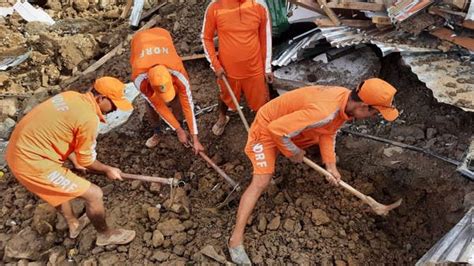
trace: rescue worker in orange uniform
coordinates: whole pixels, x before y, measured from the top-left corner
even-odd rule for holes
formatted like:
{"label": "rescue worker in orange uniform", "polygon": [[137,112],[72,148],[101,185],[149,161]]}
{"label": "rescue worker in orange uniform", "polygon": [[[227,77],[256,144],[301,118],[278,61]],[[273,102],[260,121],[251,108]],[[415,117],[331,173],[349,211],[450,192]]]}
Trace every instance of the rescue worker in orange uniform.
{"label": "rescue worker in orange uniform", "polygon": [[[59,210],[65,218],[69,227],[69,236],[74,239],[91,222],[98,232],[96,244],[100,246],[116,244],[127,244],[135,238],[135,231],[122,229],[111,229],[106,222],[102,189],[97,186],[73,173],[70,169],[63,167],[65,160],[72,155],[75,165],[82,166],[89,170],[104,173],[110,180],[121,180],[121,170],[102,163],[96,159],[96,139],[100,122],[105,123],[104,115],[116,109],[127,110],[133,109],[131,103],[124,98],[124,84],[115,78],[103,77],[95,81],[94,88],[83,94],[72,91],[60,93],[35,107],[18,123],[11,136],[6,153],[6,160],[11,172],[22,185],[45,201]],[[73,212],[70,201],[75,198],[80,198],[86,201],[86,214],[78,219]]]}
{"label": "rescue worker in orange uniform", "polygon": [[158,129],[158,123],[159,119],[156,115],[157,112],[161,117],[172,129],[176,131],[179,141],[187,146],[188,138],[186,133],[178,120],[182,120],[183,113],[193,140],[193,146],[196,152],[205,150],[198,139],[198,130],[194,110],[194,105],[188,76],[181,59],[177,53],[170,34],[167,30],[160,28],[154,28],[137,32],[133,37],[131,43],[131,56],[130,60],[132,68],[132,79],[135,85],[141,92],[152,108],[152,123],[155,128],[155,132],[152,137],[147,140],[146,146],[150,148],[156,146],[159,142]]}
{"label": "rescue worker in orange uniform", "polygon": [[[224,131],[225,126],[229,122],[229,118],[226,114],[228,108],[236,110],[222,77],[226,76],[238,102],[243,91],[250,110],[256,111],[269,100],[269,92],[266,82],[272,83],[273,77],[271,66],[272,39],[270,16],[264,0],[219,0],[210,2],[205,13],[201,37],[205,53],[213,71],[215,72],[220,89],[219,112],[218,119],[211,131],[216,135],[221,135]],[[217,32],[219,43],[219,50],[217,55],[213,39]]]}
{"label": "rescue worker in orange uniform", "polygon": [[380,114],[388,121],[394,121],[398,116],[398,110],[391,105],[397,89],[379,78],[373,78],[365,81],[355,90],[332,86],[314,86],[297,89],[272,100],[259,110],[249,132],[245,152],[253,164],[253,179],[241,198],[237,214],[236,224],[228,244],[233,263],[246,264],[250,262],[243,245],[245,226],[260,195],[268,186],[275,169],[275,163],[278,153],[282,154],[293,162],[298,163],[302,162],[305,154],[304,149],[314,145],[319,145],[321,156],[326,168],[333,176],[329,181],[336,185],[342,178],[336,166],[335,139],[338,129],[347,121],[351,119],[364,119]]}

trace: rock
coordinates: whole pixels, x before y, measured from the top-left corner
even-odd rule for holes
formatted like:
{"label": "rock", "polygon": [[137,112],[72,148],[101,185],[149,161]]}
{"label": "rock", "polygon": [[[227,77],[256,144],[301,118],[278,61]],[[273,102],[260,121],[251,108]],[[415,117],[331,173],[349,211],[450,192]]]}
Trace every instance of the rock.
{"label": "rock", "polygon": [[154,183],[156,182],[152,183],[151,183],[149,188],[150,192],[157,192],[154,194],[159,194],[160,190],[161,192],[161,187],[162,187],[160,183]]}
{"label": "rock", "polygon": [[330,223],[331,221],[326,212],[321,209],[313,209],[311,212],[311,218],[314,224],[318,226],[320,225],[324,225]]}
{"label": "rock", "polygon": [[58,265],[62,263],[66,260],[66,250],[64,247],[60,246],[56,246],[51,250],[48,261],[52,265]]}
{"label": "rock", "polygon": [[97,266],[98,264],[95,258],[88,258],[84,260],[83,260],[80,265],[81,266]]}
{"label": "rock", "polygon": [[166,221],[158,224],[157,227],[158,230],[162,232],[164,236],[170,236],[178,232],[181,232],[185,230],[185,228],[181,221],[177,219],[170,219]]}
{"label": "rock", "polygon": [[268,230],[277,230],[279,227],[281,222],[280,219],[281,219],[280,216],[277,216],[273,218],[270,222],[267,227]]}
{"label": "rock", "polygon": [[428,128],[426,131],[426,137],[427,139],[431,139],[435,137],[437,133],[437,130],[434,128]]}
{"label": "rock", "polygon": [[10,234],[0,233],[0,258],[3,258],[4,254],[4,250],[8,241],[11,237],[11,235]]}
{"label": "rock", "polygon": [[38,205],[34,211],[32,224],[32,228],[38,232],[38,234],[43,235],[53,231],[53,225],[55,225],[57,213],[56,215],[56,209],[50,205],[46,203],[43,203]]}
{"label": "rock", "polygon": [[53,10],[57,11],[61,11],[62,9],[61,1],[57,0],[47,0],[46,4],[46,8],[47,7]]}
{"label": "rock", "polygon": [[109,184],[103,187],[102,188],[103,194],[104,196],[108,196],[114,189],[114,185],[113,184]]}
{"label": "rock", "polygon": [[160,218],[160,212],[158,208],[152,206],[147,208],[147,212],[149,219],[153,222],[158,222]]}
{"label": "rock", "polygon": [[66,221],[64,217],[59,213],[57,213],[56,221],[57,219],[57,221],[55,226],[56,230],[60,232],[64,232],[64,231],[68,230],[68,226]]}
{"label": "rock", "polygon": [[152,258],[150,259],[160,262],[166,261],[169,258],[170,254],[159,250],[154,252]]}
{"label": "rock", "polygon": [[[176,161],[175,160],[170,158],[170,159],[160,161],[159,164],[160,167],[166,169],[175,169],[176,163]],[[169,4],[165,6],[165,7],[170,5]]]}
{"label": "rock", "polygon": [[212,245],[206,245],[205,247],[200,250],[200,253],[210,258],[215,260],[220,263],[223,264],[227,265],[227,261],[225,257],[221,255],[220,256]]}
{"label": "rock", "polygon": [[463,205],[465,209],[468,209],[474,206],[474,192],[469,192],[471,193],[468,193],[464,196]]}
{"label": "rock", "polygon": [[403,148],[399,147],[388,147],[383,150],[383,154],[387,157],[389,158],[396,154],[399,154],[403,153]]}
{"label": "rock", "polygon": [[323,227],[321,230],[321,236],[324,238],[329,238],[333,237],[336,233],[332,230],[326,227]]}
{"label": "rock", "polygon": [[267,227],[267,221],[265,217],[266,216],[261,215],[258,220],[258,224],[257,229],[261,232],[265,232],[265,231]]}
{"label": "rock", "polygon": [[[90,59],[97,55],[100,51],[99,46],[97,42],[92,34],[75,34],[70,36],[62,38],[58,42],[59,48],[59,52],[61,56],[61,61],[65,68],[72,71],[76,69],[82,62]],[[85,1],[87,0],[80,0]]]}
{"label": "rock", "polygon": [[82,254],[86,254],[91,250],[94,248],[96,236],[96,231],[94,230],[83,230],[79,236],[80,237],[79,244],[79,253]]}
{"label": "rock", "polygon": [[417,140],[424,139],[425,137],[424,131],[418,127],[412,126],[404,126],[400,125],[402,126],[393,127],[390,133],[390,138],[402,137],[406,138],[411,137],[415,138]]}
{"label": "rock", "polygon": [[133,180],[135,181],[132,181],[130,186],[131,190],[136,190],[140,188],[142,184],[142,181],[138,180]]}
{"label": "rock", "polygon": [[179,232],[181,233],[174,234],[171,238],[172,244],[175,245],[182,245],[187,243],[188,242],[187,238],[187,234],[184,232]]}
{"label": "rock", "polygon": [[12,119],[8,117],[2,122],[4,123],[0,123],[0,138],[5,140],[9,139],[10,136],[16,124],[15,120]]}
{"label": "rock", "polygon": [[343,260],[335,260],[335,266],[347,266],[347,263]]}
{"label": "rock", "polygon": [[27,101],[23,103],[23,115],[25,115],[30,111],[37,105],[49,97],[48,93],[46,88],[38,88],[33,95],[26,100]]}
{"label": "rock", "polygon": [[120,259],[120,258],[117,254],[113,253],[103,253],[105,254],[101,254],[98,259],[98,265],[108,266],[111,265],[115,265],[119,263]]}
{"label": "rock", "polygon": [[291,232],[294,230],[295,225],[295,221],[291,219],[286,219],[283,225],[283,227],[286,231]]}
{"label": "rock", "polygon": [[79,199],[75,199],[71,201],[72,208],[74,213],[77,215],[82,215],[84,213],[85,209],[85,202],[83,200]]}
{"label": "rock", "polygon": [[75,9],[80,12],[83,11],[85,11],[89,6],[89,0],[73,0],[73,5],[74,9]]}
{"label": "rock", "polygon": [[153,247],[155,247],[155,248],[160,246],[163,245],[164,240],[164,236],[159,230],[155,230],[153,233],[152,242]]}
{"label": "rock", "polygon": [[3,120],[8,117],[13,117],[16,115],[18,106],[18,102],[17,98],[11,97],[10,98],[0,99],[0,120]]}
{"label": "rock", "polygon": [[40,257],[41,251],[47,248],[44,244],[42,239],[31,227],[27,227],[12,237],[7,243],[5,249],[5,258],[15,259],[19,259],[38,260]]}
{"label": "rock", "polygon": [[174,245],[173,252],[173,253],[179,256],[182,256],[184,253],[186,249],[183,245],[176,245],[175,247]]}

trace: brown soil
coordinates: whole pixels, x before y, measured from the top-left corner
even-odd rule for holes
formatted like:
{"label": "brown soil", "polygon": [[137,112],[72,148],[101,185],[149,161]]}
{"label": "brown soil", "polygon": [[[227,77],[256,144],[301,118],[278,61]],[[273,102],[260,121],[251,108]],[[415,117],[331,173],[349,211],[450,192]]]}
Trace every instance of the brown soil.
{"label": "brown soil", "polygon": [[[253,262],[257,263],[346,265],[367,264],[413,264],[463,216],[463,196],[474,189],[473,184],[455,172],[455,166],[408,150],[388,157],[383,152],[389,146],[353,136],[340,135],[337,144],[339,163],[344,180],[383,203],[390,203],[399,198],[405,199],[402,206],[385,217],[376,216],[356,198],[338,188],[332,187],[319,175],[304,165],[295,165],[283,157],[278,160],[275,182],[259,201],[246,232],[246,246]],[[0,181],[0,254],[6,263],[21,260],[58,263],[63,258],[82,265],[93,265],[165,263],[175,265],[187,262],[208,264],[217,262],[199,253],[206,245],[212,245],[219,254],[229,259],[225,244],[234,223],[238,200],[233,201],[219,212],[212,208],[226,197],[231,189],[204,161],[179,144],[173,134],[167,133],[158,147],[152,150],[145,148],[144,142],[152,132],[140,111],[133,114],[126,125],[98,139],[98,158],[104,162],[121,168],[124,172],[181,178],[188,183],[182,188],[176,189],[175,208],[169,207],[170,189],[135,181],[112,182],[101,176],[87,174],[87,178],[104,189],[108,220],[111,225],[137,230],[137,237],[130,245],[99,247],[94,246],[95,232],[91,225],[75,240],[67,239],[67,230],[60,216],[54,217],[43,203],[17,183],[9,172]],[[472,133],[473,115],[447,105],[436,103],[429,91],[408,69],[399,65],[397,56],[392,56],[383,61],[381,75],[398,88],[397,105],[403,112],[398,123],[388,124],[379,121],[357,122],[351,125],[351,129],[429,148],[437,153],[459,160]],[[215,138],[210,129],[216,117],[216,112],[200,116],[198,120],[201,139],[209,154],[226,173],[246,187],[251,178],[251,164],[242,151],[246,141],[246,134],[237,115],[233,116],[223,136]],[[216,102],[218,93],[213,75],[205,60],[185,63],[191,79],[195,103],[203,108]],[[129,78],[128,53],[125,51],[111,60],[94,75],[112,75],[125,80]],[[4,247],[8,242],[12,247],[22,242],[31,253],[14,258],[7,257],[12,251]],[[201,17],[204,4],[201,0],[197,9],[185,17]],[[187,40],[193,44],[197,38],[198,25],[194,25]],[[75,83],[73,87],[78,88],[92,80],[92,75]],[[312,149],[309,156],[318,162],[317,149]],[[84,206],[75,202],[76,212],[84,212]],[[11,75],[18,77],[18,72],[12,71]],[[247,111],[247,118],[254,116]],[[144,102],[136,101],[137,107]]]}

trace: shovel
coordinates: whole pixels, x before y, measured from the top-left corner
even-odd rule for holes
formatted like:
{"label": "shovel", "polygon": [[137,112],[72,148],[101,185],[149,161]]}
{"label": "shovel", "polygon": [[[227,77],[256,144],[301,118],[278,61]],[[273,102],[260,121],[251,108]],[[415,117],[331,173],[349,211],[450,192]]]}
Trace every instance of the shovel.
{"label": "shovel", "polygon": [[[341,180],[338,184],[360,199],[365,203],[371,207],[374,212],[378,215],[385,216],[393,209],[399,207],[402,202],[402,199],[397,200],[396,202],[389,205],[385,205],[378,202],[371,197],[364,194],[354,188],[348,184]],[[309,166],[320,173],[328,177],[332,177],[331,173],[330,173],[306,157],[302,160]]]}
{"label": "shovel", "polygon": [[249,130],[249,125],[243,113],[240,109],[239,104],[234,93],[233,92],[231,87],[226,77],[224,76],[222,76],[222,78],[231,97],[237,111],[247,131]]}
{"label": "shovel", "polygon": [[154,177],[152,176],[138,175],[125,173],[121,173],[121,177],[125,179],[139,180],[142,181],[160,183],[169,185],[174,186],[178,186],[185,183],[184,182],[184,181],[173,178]]}

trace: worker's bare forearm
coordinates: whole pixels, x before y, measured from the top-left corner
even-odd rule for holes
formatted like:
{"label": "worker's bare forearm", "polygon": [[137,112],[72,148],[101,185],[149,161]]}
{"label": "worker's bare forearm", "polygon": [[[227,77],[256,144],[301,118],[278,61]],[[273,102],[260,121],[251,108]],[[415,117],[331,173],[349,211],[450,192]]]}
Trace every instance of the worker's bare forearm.
{"label": "worker's bare forearm", "polygon": [[96,159],[93,163],[85,167],[89,170],[95,172],[105,173],[110,170],[111,167],[105,164],[104,164],[97,160]]}

